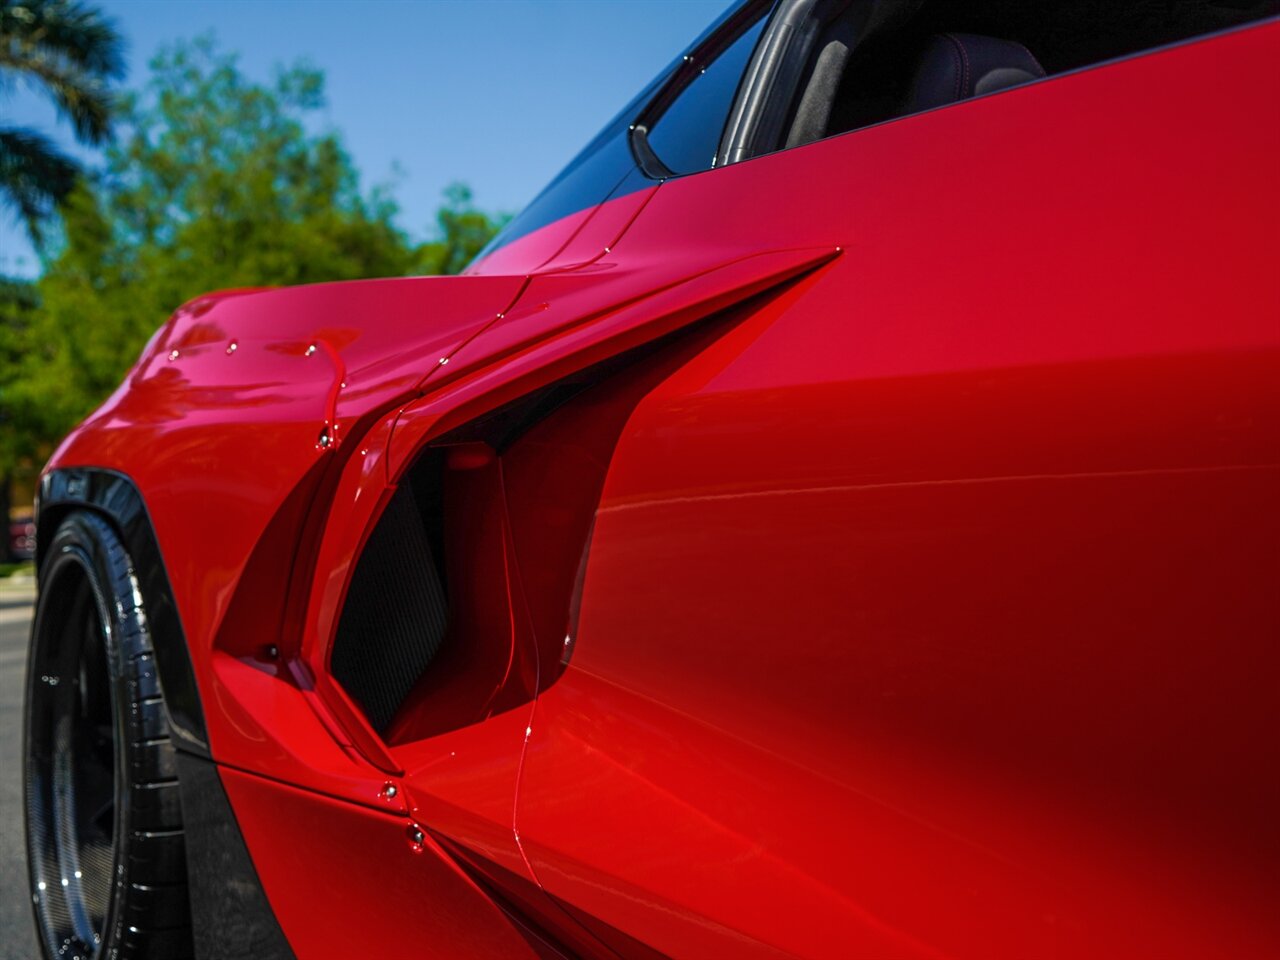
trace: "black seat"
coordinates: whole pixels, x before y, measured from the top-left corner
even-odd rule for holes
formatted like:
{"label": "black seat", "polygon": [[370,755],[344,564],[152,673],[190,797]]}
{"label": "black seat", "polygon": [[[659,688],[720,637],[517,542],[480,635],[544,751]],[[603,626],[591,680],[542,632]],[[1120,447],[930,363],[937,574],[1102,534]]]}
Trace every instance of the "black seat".
{"label": "black seat", "polygon": [[902,114],[910,114],[1004,89],[1045,77],[1045,72],[1034,56],[1020,43],[970,34],[945,33],[931,37],[925,47],[902,109]]}

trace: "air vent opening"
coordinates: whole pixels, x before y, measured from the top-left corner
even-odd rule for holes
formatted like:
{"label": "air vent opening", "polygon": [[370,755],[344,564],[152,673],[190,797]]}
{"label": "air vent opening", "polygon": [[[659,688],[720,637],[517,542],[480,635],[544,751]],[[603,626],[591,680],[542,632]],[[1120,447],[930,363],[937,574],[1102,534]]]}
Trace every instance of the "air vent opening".
{"label": "air vent opening", "polygon": [[356,563],[330,655],[330,673],[364,712],[373,729],[392,747],[465,727],[527,703],[558,679],[573,651],[577,600],[584,588],[591,531],[615,446],[636,403],[746,313],[734,310],[568,377],[482,416],[430,442],[400,478]]}
{"label": "air vent opening", "polygon": [[440,456],[428,455],[419,469],[393,492],[365,545],[349,585],[330,659],[330,672],[360,706],[375,731],[384,732],[409,691],[436,658],[447,634],[449,613],[441,557],[439,472],[434,463]]}

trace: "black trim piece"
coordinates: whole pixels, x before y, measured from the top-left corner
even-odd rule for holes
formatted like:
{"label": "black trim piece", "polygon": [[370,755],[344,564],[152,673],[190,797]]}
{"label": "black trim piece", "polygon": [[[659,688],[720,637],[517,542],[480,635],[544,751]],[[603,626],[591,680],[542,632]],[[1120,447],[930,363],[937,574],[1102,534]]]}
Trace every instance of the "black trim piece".
{"label": "black trim piece", "polygon": [[177,754],[186,841],[187,867],[195,950],[198,960],[295,960],[295,956],[273,912],[254,867],[215,763],[186,754]]}
{"label": "black trim piece", "polygon": [[[699,170],[681,174],[674,173],[659,159],[646,140],[648,132],[686,88],[703,70],[732,45],[762,17],[773,15],[770,10],[776,0],[744,0],[726,14],[682,57],[655,95],[631,125],[629,141],[637,167],[650,179],[663,180],[676,176],[691,175],[705,171]],[[762,36],[749,63],[754,63],[764,40]],[[719,158],[724,151],[723,142],[712,165],[720,166]],[[742,97],[740,85],[734,104]],[[729,116],[733,116],[735,106],[731,104]],[[729,118],[725,117],[726,131]],[[766,31],[773,27],[769,24]]]}
{"label": "black trim piece", "polygon": [[767,13],[774,0],[748,0],[731,11],[716,24],[714,31],[704,36],[678,62],[677,67],[639,115],[635,123],[651,127],[694,79],[723,52],[727,49],[761,17]]}
{"label": "black trim piece", "polygon": [[[774,13],[741,82],[737,99],[730,112],[716,165],[731,164],[771,150],[779,139],[786,113],[793,99],[810,51],[817,38],[820,26],[814,12],[829,4],[824,0],[783,0]],[[849,0],[833,0],[837,6],[846,6]]]}
{"label": "black trim piece", "polygon": [[143,599],[166,703],[171,736],[176,748],[209,757],[208,738],[187,642],[156,536],[141,495],[130,477],[110,469],[86,468],[58,468],[43,475],[36,513],[36,562],[38,574],[45,565],[44,545],[51,539],[63,517],[73,509],[88,508],[107,518],[115,527],[131,557]]}
{"label": "black trim piece", "polygon": [[648,141],[648,128],[645,124],[637,123],[630,128],[630,145],[637,164],[641,172],[650,179],[660,181],[672,178],[677,174],[666,166],[653,150]]}

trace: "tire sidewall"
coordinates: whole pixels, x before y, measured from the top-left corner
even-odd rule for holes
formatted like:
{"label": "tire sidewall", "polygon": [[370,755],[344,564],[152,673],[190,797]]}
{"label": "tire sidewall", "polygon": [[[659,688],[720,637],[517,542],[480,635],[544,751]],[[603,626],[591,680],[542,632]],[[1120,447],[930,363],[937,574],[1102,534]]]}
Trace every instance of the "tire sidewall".
{"label": "tire sidewall", "polygon": [[[57,528],[39,579],[39,598],[33,624],[28,663],[27,708],[24,712],[24,764],[30,764],[32,711],[30,706],[41,667],[38,641],[60,596],[55,587],[71,566],[79,566],[87,581],[102,629],[99,635],[105,647],[115,748],[113,757],[115,810],[111,889],[96,960],[114,960],[119,957],[124,921],[123,900],[129,885],[131,822],[129,778],[132,745],[127,721],[132,702],[125,667],[123,638],[127,632],[147,629],[137,593],[136,578],[127,553],[110,525],[95,514],[82,511],[70,514]],[[30,819],[30,797],[24,805],[30,877],[33,888],[37,879]],[[32,898],[42,951],[48,952],[40,910]],[[26,791],[31,791],[31,775],[26,773]]]}

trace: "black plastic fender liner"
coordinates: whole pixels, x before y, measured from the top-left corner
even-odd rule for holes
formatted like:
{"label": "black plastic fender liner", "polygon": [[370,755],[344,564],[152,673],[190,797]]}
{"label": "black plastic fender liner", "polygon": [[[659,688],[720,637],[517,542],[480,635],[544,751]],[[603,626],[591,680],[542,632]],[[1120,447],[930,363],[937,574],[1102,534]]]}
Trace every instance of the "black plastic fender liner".
{"label": "black plastic fender liner", "polygon": [[133,562],[148,618],[161,683],[165,693],[171,737],[178,750],[209,757],[208,739],[198,690],[186,640],[160,549],[143,499],[132,479],[116,471],[91,467],[54,469],[42,476],[36,516],[37,531],[36,562],[38,575],[46,560],[43,549],[65,515],[74,509],[91,509],[112,522]]}
{"label": "black plastic fender liner", "polygon": [[188,877],[195,956],[201,960],[295,960],[295,956],[274,914],[256,871],[214,762],[178,752],[178,768],[186,838]]}

